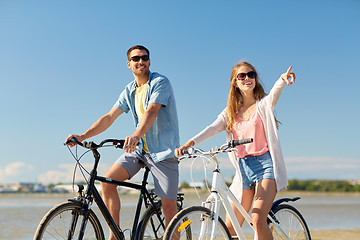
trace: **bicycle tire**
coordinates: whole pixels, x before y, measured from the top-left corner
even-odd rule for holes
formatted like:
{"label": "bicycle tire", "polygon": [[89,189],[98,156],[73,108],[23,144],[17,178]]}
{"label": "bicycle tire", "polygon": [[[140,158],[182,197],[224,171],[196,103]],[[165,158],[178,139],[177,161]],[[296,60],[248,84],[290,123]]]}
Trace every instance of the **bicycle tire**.
{"label": "bicycle tire", "polygon": [[[294,207],[290,205],[285,204],[281,204],[277,206],[273,212],[278,223],[280,227],[287,235],[292,240],[311,240],[311,235],[305,220],[299,211]],[[282,232],[278,229],[270,222],[269,226],[272,231],[273,237],[274,240],[286,239]]]}
{"label": "bicycle tire", "polygon": [[[70,239],[77,239],[80,229],[81,224],[83,219],[82,211],[83,211],[80,203],[72,202],[66,202],[58,205],[51,209],[43,218],[40,223],[34,236],[34,240],[57,239],[68,239],[68,235],[70,232],[74,236]],[[103,230],[99,221],[97,217],[93,211],[89,209],[88,222],[85,230],[83,240],[103,240],[105,239]],[[78,218],[72,231],[71,229],[72,221],[74,216],[77,216]]]}
{"label": "bicycle tire", "polygon": [[[210,239],[213,219],[211,219],[211,211],[207,208],[199,206],[192,206],[184,209],[177,214],[175,216],[171,221],[165,232],[164,240],[177,239],[197,240],[199,239],[203,240]],[[232,240],[231,235],[223,220],[219,215],[218,222],[218,227],[216,230],[216,237],[219,239],[227,239]],[[202,223],[207,225],[204,225],[205,230],[204,235],[202,238],[199,236]],[[179,236],[175,235],[179,234]]]}
{"label": "bicycle tire", "polygon": [[[144,240],[143,239],[147,240],[151,239],[154,240],[158,240],[163,239],[165,231],[164,227],[162,225],[159,221],[155,208],[151,205],[144,213],[142,219],[139,224],[137,232],[138,236],[134,239]],[[162,211],[162,207],[160,202],[156,204],[156,208],[161,211],[160,212],[160,216],[162,220],[162,221],[165,225],[165,219]],[[188,236],[192,236],[191,235],[190,227],[186,233]],[[178,205],[178,210],[181,210],[179,203]]]}

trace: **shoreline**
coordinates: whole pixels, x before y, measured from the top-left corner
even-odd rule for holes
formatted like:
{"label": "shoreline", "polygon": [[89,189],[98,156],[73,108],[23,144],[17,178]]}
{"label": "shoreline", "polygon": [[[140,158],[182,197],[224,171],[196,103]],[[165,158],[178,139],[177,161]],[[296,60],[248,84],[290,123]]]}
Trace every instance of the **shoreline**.
{"label": "shoreline", "polygon": [[[318,192],[314,191],[314,192],[310,191],[286,190],[281,192],[277,193],[277,195],[317,195],[351,195],[360,196],[360,192]],[[7,196],[11,197],[16,196],[56,196],[65,196],[77,194],[77,192],[58,193],[42,192],[38,193],[34,192],[0,192],[0,196]],[[184,188],[179,190],[179,193],[192,194],[192,193],[196,194],[196,190],[193,188]],[[135,191],[133,192],[129,191],[125,191],[119,190],[119,194],[123,194],[123,193],[136,195],[139,192]],[[203,194],[207,192],[207,190],[205,189],[197,189],[198,193]]]}

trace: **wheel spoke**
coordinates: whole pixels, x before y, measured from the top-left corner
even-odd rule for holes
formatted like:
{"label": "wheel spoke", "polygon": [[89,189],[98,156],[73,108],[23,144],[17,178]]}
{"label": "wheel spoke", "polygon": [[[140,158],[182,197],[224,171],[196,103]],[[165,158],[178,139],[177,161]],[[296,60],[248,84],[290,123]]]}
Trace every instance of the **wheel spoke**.
{"label": "wheel spoke", "polygon": [[[206,240],[211,238],[212,225],[214,221],[210,217],[210,210],[206,208],[198,206],[185,208],[175,216],[170,223],[165,233],[164,240],[189,239],[193,239]],[[223,239],[231,239],[230,234],[222,219],[219,217],[217,226],[216,231],[216,238]]]}
{"label": "wheel spoke", "polygon": [[[311,239],[309,230],[304,219],[300,213],[292,206],[285,204],[281,204],[274,210],[274,214],[277,221],[281,230],[279,229],[271,223],[270,228],[272,231],[274,240],[290,239],[293,240],[309,240]],[[284,233],[287,235],[285,237]]]}
{"label": "wheel spoke", "polygon": [[[34,239],[38,240],[53,239],[69,239],[69,234],[74,240],[78,237],[83,219],[83,216],[80,214],[81,210],[80,204],[69,202],[58,205],[47,213],[41,222],[36,232]],[[104,240],[104,235],[99,221],[93,212],[90,210],[88,221],[88,223],[85,230],[83,240]]]}

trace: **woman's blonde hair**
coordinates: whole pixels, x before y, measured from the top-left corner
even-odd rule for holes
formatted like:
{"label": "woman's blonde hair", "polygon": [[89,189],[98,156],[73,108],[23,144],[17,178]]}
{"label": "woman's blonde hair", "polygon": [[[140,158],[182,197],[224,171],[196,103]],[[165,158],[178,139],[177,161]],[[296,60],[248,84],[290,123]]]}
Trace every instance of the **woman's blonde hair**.
{"label": "woman's blonde hair", "polygon": [[[231,74],[230,79],[231,82],[227,104],[227,114],[229,118],[229,120],[227,124],[226,129],[227,132],[231,132],[233,125],[235,123],[236,115],[237,117],[239,107],[242,103],[242,96],[240,91],[238,87],[237,86],[237,79],[238,69],[243,66],[246,66],[252,69],[252,71],[256,72],[255,68],[249,63],[245,61],[242,61],[233,66]],[[255,99],[258,100],[262,99],[263,97],[267,95],[264,90],[263,86],[260,84],[258,74],[256,74],[254,91]]]}

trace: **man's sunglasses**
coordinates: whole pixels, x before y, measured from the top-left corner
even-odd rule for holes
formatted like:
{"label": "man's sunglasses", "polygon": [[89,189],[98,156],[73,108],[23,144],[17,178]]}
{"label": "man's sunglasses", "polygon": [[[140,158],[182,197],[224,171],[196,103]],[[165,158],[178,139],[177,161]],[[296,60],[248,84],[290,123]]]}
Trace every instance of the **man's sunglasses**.
{"label": "man's sunglasses", "polygon": [[256,78],[257,74],[256,72],[252,71],[251,71],[247,73],[240,73],[237,75],[237,79],[242,80],[244,80],[246,77],[247,75],[249,79],[250,78]]}
{"label": "man's sunglasses", "polygon": [[136,62],[140,61],[141,58],[143,61],[148,61],[149,60],[149,56],[148,55],[144,55],[142,56],[132,56],[129,60],[129,61],[133,60],[132,61]]}

